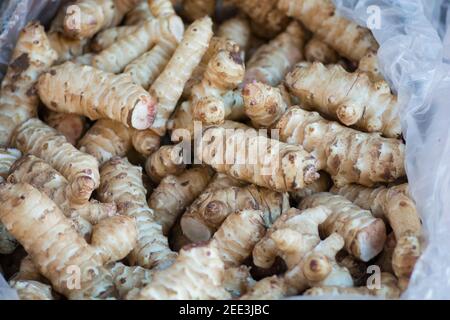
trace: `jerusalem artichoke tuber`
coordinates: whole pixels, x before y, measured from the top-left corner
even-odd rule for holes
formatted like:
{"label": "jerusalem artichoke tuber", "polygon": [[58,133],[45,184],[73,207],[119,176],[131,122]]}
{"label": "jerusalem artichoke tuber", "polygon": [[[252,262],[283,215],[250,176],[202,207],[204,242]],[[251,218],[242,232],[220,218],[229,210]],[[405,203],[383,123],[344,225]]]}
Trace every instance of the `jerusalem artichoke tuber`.
{"label": "jerusalem artichoke tuber", "polygon": [[386,228],[383,220],[373,217],[370,211],[362,209],[343,197],[323,192],[325,193],[317,193],[303,199],[299,206],[300,208],[304,209],[322,205],[331,210],[331,213],[325,221],[320,225],[320,229],[323,234],[329,235],[336,231],[345,241],[345,247],[346,251],[363,261],[368,261],[381,252],[386,239]]}
{"label": "jerusalem artichoke tuber", "polygon": [[183,16],[189,21],[193,21],[202,17],[207,16],[213,17],[215,12],[216,0],[182,0],[182,10]]}
{"label": "jerusalem artichoke tuber", "polygon": [[0,183],[6,179],[14,162],[19,159],[22,155],[22,154],[19,150],[12,148],[1,148],[0,146]]}
{"label": "jerusalem artichoke tuber", "polygon": [[97,192],[99,199],[106,202],[115,202],[121,214],[135,218],[136,222],[138,235],[137,244],[129,257],[131,265],[138,265],[147,268],[151,268],[156,267],[161,269],[166,267],[171,264],[175,256],[174,252],[170,251],[167,238],[163,236],[161,226],[155,221],[153,211],[148,207],[146,199],[146,192],[142,182],[142,168],[131,165],[126,159],[117,157],[111,159],[102,166],[100,171],[102,182]]}
{"label": "jerusalem artichoke tuber", "polygon": [[88,39],[79,40],[75,39],[71,39],[66,37],[60,33],[55,31],[51,31],[47,34],[50,44],[51,48],[57,53],[57,58],[56,63],[62,63],[73,59],[84,54],[88,49],[89,42]]}
{"label": "jerusalem artichoke tuber", "polygon": [[127,266],[119,262],[107,265],[108,270],[110,271],[113,277],[114,284],[120,298],[124,299],[129,292],[138,290],[147,284],[151,282],[153,275],[154,271],[149,270],[138,266]]}
{"label": "jerusalem artichoke tuber", "polygon": [[365,132],[381,132],[385,137],[398,138],[401,134],[401,127],[396,96],[391,94],[388,84],[383,81],[372,83],[366,73],[348,73],[339,65],[333,65],[325,66],[319,62],[311,64],[307,63],[299,64],[286,76],[286,84],[291,93],[300,98],[304,107],[318,111],[341,122],[347,126],[352,126]]}
{"label": "jerusalem artichoke tuber", "polygon": [[288,288],[283,278],[276,276],[267,277],[257,282],[251,287],[249,288],[247,293],[240,297],[240,300],[275,300],[282,299],[286,296],[288,292]]}
{"label": "jerusalem artichoke tuber", "polygon": [[233,298],[238,298],[244,294],[253,286],[255,282],[250,274],[250,268],[244,265],[237,267],[229,268],[225,269],[223,284],[224,288],[228,291]]}
{"label": "jerusalem artichoke tuber", "polygon": [[52,293],[51,286],[41,283],[37,281],[29,280],[14,280],[9,282],[12,289],[16,290],[18,295],[21,300],[54,300]]}
{"label": "jerusalem artichoke tuber", "polygon": [[376,50],[379,46],[369,30],[360,26],[336,13],[336,8],[331,0],[280,0],[278,3],[278,9],[290,16],[299,20],[320,39],[329,45],[341,55],[353,61],[357,62],[370,50]]}
{"label": "jerusalem artichoke tuber", "polygon": [[284,193],[279,193],[266,189],[250,185],[250,186],[241,188],[237,187],[231,187],[223,189],[213,189],[203,193],[198,197],[186,211],[182,217],[181,224],[184,233],[190,240],[198,242],[210,239],[213,234],[220,226],[227,216],[234,212],[241,210],[250,209],[259,210],[263,211],[265,226],[269,227],[283,212],[289,208],[288,194]]}
{"label": "jerusalem artichoke tuber", "polygon": [[243,16],[238,16],[229,19],[223,22],[219,27],[217,32],[217,36],[226,39],[230,40],[237,44],[242,52],[245,53],[249,46],[250,39],[251,35],[250,25],[248,19]]}
{"label": "jerusalem artichoke tuber", "polygon": [[107,118],[121,122],[126,126],[140,130],[147,129],[153,122],[155,115],[155,100],[141,87],[133,83],[129,75],[115,75],[101,71],[89,66],[82,66],[67,62],[61,65],[54,67],[40,77],[38,83],[38,91],[41,99],[49,109],[59,112],[73,113],[86,116],[92,120]]}
{"label": "jerusalem artichoke tuber", "polygon": [[20,33],[15,47],[13,51],[7,72],[1,84],[0,93],[0,146],[8,147],[14,130],[19,125],[28,119],[37,116],[37,108],[39,103],[39,99],[35,89],[35,85],[40,75],[48,69],[55,61],[57,57],[55,52],[51,47],[43,27],[37,22],[29,22]]}
{"label": "jerusalem artichoke tuber", "polygon": [[64,136],[57,133],[55,129],[49,127],[38,119],[33,118],[20,125],[16,130],[12,140],[15,146],[24,153],[28,153],[36,156],[47,162],[58,171],[69,181],[70,189],[68,193],[69,201],[78,204],[83,204],[88,201],[93,191],[98,187],[100,180],[97,160],[93,157],[77,150],[74,146],[67,142]]}
{"label": "jerusalem artichoke tuber", "polygon": [[305,59],[309,62],[320,62],[326,65],[329,64],[334,64],[338,62],[340,58],[338,54],[333,49],[320,39],[316,35],[305,45]]}
{"label": "jerusalem artichoke tuber", "polygon": [[150,155],[146,162],[145,166],[145,170],[147,174],[154,182],[158,183],[165,177],[169,175],[177,175],[183,171],[186,165],[183,154],[184,150],[184,146],[181,144],[174,145],[168,145],[162,146],[156,151]]}
{"label": "jerusalem artichoke tuber", "polygon": [[147,0],[140,0],[139,4],[138,4],[132,9],[127,13],[124,19],[124,25],[135,25],[140,23],[146,20],[154,18],[154,17],[151,11]]}
{"label": "jerusalem artichoke tuber", "polygon": [[374,82],[380,81],[384,80],[384,76],[381,72],[380,67],[378,61],[378,57],[376,52],[369,52],[359,61],[358,70],[359,71],[364,72],[368,74],[370,80]]}
{"label": "jerusalem artichoke tuber", "polygon": [[138,30],[139,25],[127,25],[123,26],[120,26],[107,29],[97,34],[90,43],[90,47],[93,52],[98,53],[108,48],[119,40],[124,38],[132,34]]}
{"label": "jerusalem artichoke tuber", "polygon": [[44,121],[51,127],[55,129],[66,137],[67,141],[73,145],[76,145],[77,142],[83,134],[85,129],[86,123],[86,119],[79,115],[68,113],[61,113],[49,110],[46,110],[44,117]]}
{"label": "jerusalem artichoke tuber", "polygon": [[351,183],[358,183],[362,185],[369,186],[382,182],[391,182],[405,175],[404,161],[405,155],[405,146],[402,141],[395,139],[383,138],[376,134],[363,133],[324,119],[318,113],[305,111],[297,107],[291,107],[281,118],[275,127],[279,132],[279,140],[302,146],[316,157],[318,162],[318,168],[329,172],[336,186],[341,186]]}

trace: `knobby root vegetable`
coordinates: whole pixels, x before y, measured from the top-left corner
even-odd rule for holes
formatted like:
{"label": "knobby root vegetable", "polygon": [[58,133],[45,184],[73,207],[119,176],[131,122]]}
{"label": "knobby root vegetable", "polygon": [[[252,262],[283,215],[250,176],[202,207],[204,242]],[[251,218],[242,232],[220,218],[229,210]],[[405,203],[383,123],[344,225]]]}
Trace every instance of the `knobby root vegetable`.
{"label": "knobby root vegetable", "polygon": [[321,192],[328,192],[332,186],[333,184],[331,179],[329,175],[325,172],[320,171],[320,178],[316,180],[312,183],[306,186],[306,187],[293,192],[290,192],[290,197],[297,202],[299,202],[304,198],[313,194]]}
{"label": "knobby root vegetable", "polygon": [[76,144],[83,134],[86,126],[86,119],[79,115],[68,113],[62,113],[49,110],[46,110],[44,117],[44,121],[51,127],[55,129],[66,137],[67,141],[76,146]]}
{"label": "knobby root vegetable", "polygon": [[17,273],[10,279],[13,280],[31,280],[46,283],[48,283],[48,279],[47,281],[40,273],[39,270],[33,262],[33,261],[29,255],[27,255],[21,260],[19,269]]}
{"label": "knobby root vegetable", "polygon": [[11,167],[15,161],[19,159],[22,155],[22,154],[19,150],[12,148],[1,148],[0,146],[0,183],[6,179],[8,177]]}
{"label": "knobby root vegetable", "polygon": [[90,48],[91,48],[93,52],[98,53],[108,48],[119,40],[124,38],[132,34],[139,29],[139,25],[127,25],[123,26],[120,26],[107,29],[97,34],[93,39],[90,44]]}
{"label": "knobby root vegetable", "polygon": [[119,39],[118,41],[102,51],[93,59],[93,66],[104,71],[115,73],[119,73],[131,62],[149,50],[157,43],[170,47],[174,46],[182,40],[184,29],[182,19],[175,15],[165,18],[154,19],[143,22],[134,32],[125,37]]}
{"label": "knobby root vegetable", "polygon": [[384,81],[384,77],[382,73],[381,72],[380,67],[378,61],[378,57],[376,52],[369,52],[359,61],[358,70],[359,71],[364,72],[368,74],[370,80],[374,82],[383,81]]}
{"label": "knobby root vegetable", "polygon": [[102,220],[93,227],[92,233],[91,244],[101,256],[105,264],[111,262],[122,260],[135,248],[137,240],[137,231],[135,219],[131,217],[122,215],[118,215]]}
{"label": "knobby root vegetable", "polygon": [[355,185],[350,185],[339,188],[333,187],[332,192],[345,197],[360,207],[371,211],[374,216],[379,217],[383,217],[388,221],[394,232],[397,244],[393,253],[392,261],[392,265],[395,275],[400,278],[407,277],[409,278],[413,270],[415,264],[421,253],[421,246],[422,232],[421,221],[416,209],[415,203],[409,194],[408,184],[402,184],[397,186],[387,187],[382,186],[374,189]]}
{"label": "knobby root vegetable", "polygon": [[205,16],[210,16],[210,17],[214,16],[215,8],[216,4],[216,0],[182,0],[182,10],[183,16],[189,21],[193,21],[201,18]]}
{"label": "knobby root vegetable", "polygon": [[63,26],[64,34],[71,38],[80,39],[89,38],[96,34],[99,31],[112,26],[119,24],[126,13],[136,6],[140,0],[79,0],[72,5],[65,8],[65,15],[63,21]]}
{"label": "knobby root vegetable", "polygon": [[21,243],[43,275],[51,282],[54,289],[71,299],[105,298],[111,295],[113,288],[111,275],[103,268],[101,257],[85,241],[75,230],[60,210],[47,196],[28,184],[20,183],[16,184],[6,184],[0,185],[0,220],[7,227],[9,232]]}
{"label": "knobby root vegetable", "polygon": [[342,186],[352,183],[356,183],[367,186],[371,186],[380,183],[392,182],[406,175],[404,166],[405,152],[405,146],[403,142],[397,139],[383,138],[378,135],[359,132],[323,118],[318,113],[305,111],[298,107],[291,107],[281,118],[275,127],[279,132],[279,139],[287,143],[300,145],[316,157],[319,168],[329,172],[336,186]]}
{"label": "knobby root vegetable", "polygon": [[238,267],[247,257],[251,255],[253,247],[261,240],[265,232],[265,228],[263,216],[263,212],[258,210],[243,210],[231,214],[226,218],[212,238],[211,244],[217,247],[222,260],[224,262],[225,268]]}
{"label": "knobby root vegetable", "polygon": [[42,160],[32,155],[26,155],[16,162],[11,169],[11,173],[8,178],[8,182],[13,183],[28,183],[49,197],[61,210],[65,216],[79,223],[83,223],[84,218],[91,224],[95,224],[104,219],[112,216],[116,214],[116,208],[114,204],[110,203],[100,203],[94,199],[81,205],[71,202],[68,193],[70,190],[70,186],[67,180],[56,170],[49,164]]}
{"label": "knobby root vegetable", "polygon": [[155,120],[151,128],[162,137],[165,134],[167,121],[174,110],[179,99],[183,91],[184,86],[191,76],[193,71],[200,61],[207,48],[212,35],[212,21],[208,16],[192,23],[187,29],[182,40],[169,61],[164,70],[152,84],[149,91],[158,101],[158,106]]}
{"label": "knobby root vegetable", "polygon": [[[348,269],[353,279],[355,285],[361,285],[365,284],[367,278],[368,278],[369,274],[367,273],[368,269],[369,263],[364,262],[349,254],[344,251],[342,251],[337,254],[336,259],[339,265]],[[386,239],[385,248],[388,241]]]}
{"label": "knobby root vegetable", "polygon": [[280,193],[251,185],[244,188],[234,187],[215,189],[202,193],[192,204],[186,211],[182,217],[181,224],[184,234],[191,240],[195,242],[204,241],[210,239],[213,234],[220,226],[227,216],[237,211],[248,209],[259,210],[263,211],[264,223],[267,228],[285,211],[289,208],[288,194],[284,193]]}
{"label": "knobby root vegetable", "polygon": [[288,22],[286,15],[277,8],[277,0],[232,0],[231,2],[244,12],[258,25],[263,26],[266,32],[264,36],[269,38],[283,30],[286,26]]}
{"label": "knobby root vegetable", "polygon": [[243,295],[253,286],[255,282],[251,276],[249,270],[250,268],[244,265],[237,267],[229,268],[225,269],[223,284],[224,288],[229,292],[232,298],[237,298]]}
{"label": "knobby root vegetable", "polygon": [[238,16],[229,19],[223,22],[219,27],[217,31],[217,36],[226,39],[230,40],[237,44],[242,52],[245,53],[249,46],[250,39],[251,35],[250,24],[247,18],[243,16]]}
{"label": "knobby root vegetable", "polygon": [[206,187],[211,178],[211,170],[206,167],[198,167],[186,170],[177,176],[169,175],[162,179],[158,186],[151,195],[148,201],[148,205],[154,212],[155,220],[162,225],[163,234],[167,235],[175,223],[178,218],[183,212],[199,195]]}
{"label": "knobby root vegetable", "polygon": [[41,283],[37,281],[27,280],[14,280],[9,282],[12,289],[16,290],[17,294],[21,300],[54,300],[52,292],[51,286]]}
{"label": "knobby root vegetable", "polygon": [[319,229],[319,225],[325,221],[331,213],[331,210],[322,206],[301,211],[292,207],[278,218],[270,228],[262,239],[256,245],[253,250],[253,261],[256,266],[264,268],[269,268],[274,264],[276,256],[280,256],[285,262],[288,269],[292,269],[295,265],[299,263],[306,253],[310,251],[320,242]]}
{"label": "knobby root vegetable", "polygon": [[48,126],[36,118],[32,118],[16,128],[16,130],[12,140],[15,146],[24,153],[28,153],[40,158],[48,163],[55,169],[61,173],[68,181],[70,185],[70,190],[67,194],[69,201],[78,204],[84,204],[89,200],[92,193],[99,185],[100,179],[98,169],[98,163],[95,158],[78,150],[65,139],[65,137],[57,133],[56,130]]}
{"label": "knobby root vegetable", "polygon": [[329,64],[334,64],[338,62],[340,58],[337,52],[316,36],[314,36],[306,45],[304,49],[305,55],[305,59],[310,62],[320,62],[326,65]]}
{"label": "knobby root vegetable", "polygon": [[120,298],[125,299],[127,295],[130,291],[137,291],[145,285],[151,282],[153,275],[154,271],[137,266],[127,266],[122,263],[118,262],[107,265],[108,270],[110,271],[113,277],[114,284]]}
{"label": "knobby root vegetable", "polygon": [[155,18],[169,17],[176,14],[174,9],[173,2],[168,0],[147,0],[148,5],[151,12],[153,16],[157,17]]}
{"label": "knobby root vegetable", "polygon": [[132,140],[132,144],[135,150],[142,155],[147,157],[154,152],[159,149],[161,141],[160,136],[150,129],[145,130],[133,130],[131,138]]}
{"label": "knobby root vegetable", "polygon": [[155,273],[151,282],[145,286],[135,295],[128,295],[128,298],[143,300],[189,300],[194,299],[198,300],[213,299],[229,299],[231,295],[223,288],[224,266],[218,251],[214,246],[206,245],[198,245],[183,248],[180,252],[178,257],[173,265],[165,270]]}
{"label": "knobby root vegetable", "polygon": [[40,75],[48,69],[56,60],[56,53],[51,47],[43,27],[37,22],[29,22],[20,33],[15,47],[5,76],[1,84],[0,93],[0,146],[9,146],[10,140],[14,129],[19,125],[28,119],[37,116],[37,108],[39,103],[39,99],[35,89],[35,85]]}
{"label": "knobby root vegetable", "polygon": [[56,63],[62,63],[73,59],[84,54],[87,51],[89,43],[88,39],[79,40],[75,39],[71,39],[66,37],[62,34],[54,31],[50,31],[47,35],[50,43],[51,48],[56,51],[57,55]]}
{"label": "knobby root vegetable", "polygon": [[321,286],[353,287],[353,281],[349,271],[345,268],[338,265],[335,258],[337,252],[343,248],[344,244],[344,239],[336,233],[333,233],[318,244],[313,250],[306,254],[298,264],[284,275],[284,278],[288,287],[289,294],[298,294],[311,287]]}
{"label": "knobby root vegetable", "polygon": [[246,294],[240,297],[240,300],[277,300],[282,299],[286,296],[288,292],[288,288],[283,278],[276,276],[267,277],[257,282],[250,288]]}
{"label": "knobby root vegetable", "polygon": [[279,191],[292,191],[300,189],[319,178],[316,160],[312,155],[299,146],[290,145],[257,134],[255,130],[232,130],[213,126],[204,129],[201,139],[197,140],[196,148],[197,154],[201,161],[211,166],[218,172],[227,174],[235,178],[249,182],[260,186]]}
{"label": "knobby root vegetable", "polygon": [[147,20],[154,18],[154,17],[151,11],[147,0],[141,0],[138,5],[137,5],[127,13],[124,19],[124,24],[127,25],[135,25]]}
{"label": "knobby root vegetable", "polygon": [[153,122],[156,112],[155,107],[156,101],[141,87],[133,83],[132,79],[127,75],[116,75],[104,72],[89,66],[80,66],[69,61],[61,65],[54,67],[40,77],[38,83],[39,96],[46,106],[53,111],[71,113],[83,115],[92,120],[107,118],[120,122],[126,126],[141,130],[147,129]]}
{"label": "knobby root vegetable", "polygon": [[369,30],[360,26],[336,13],[336,8],[331,0],[280,0],[278,3],[278,8],[289,16],[299,20],[320,39],[337,51],[340,55],[353,61],[357,62],[370,50],[377,50],[378,46],[376,41]]}
{"label": "knobby root vegetable", "polygon": [[386,228],[383,220],[373,217],[370,211],[361,208],[355,205],[344,197],[327,193],[317,193],[303,199],[299,206],[300,208],[304,209],[322,205],[331,210],[331,213],[325,221],[320,225],[320,229],[323,234],[329,235],[336,231],[345,241],[345,247],[346,251],[363,261],[368,261],[374,257],[382,251],[386,238]]}
{"label": "knobby root vegetable", "polygon": [[306,41],[306,33],[302,26],[296,22],[292,22],[283,33],[279,35],[274,39],[258,48],[247,63],[247,68],[245,76],[244,83],[250,83],[256,80],[274,86],[278,85],[283,79],[292,66],[303,58],[303,47]]}
{"label": "knobby root vegetable", "polygon": [[374,296],[379,297],[385,299],[398,299],[400,295],[401,291],[398,286],[396,278],[392,274],[388,273],[381,273],[381,288],[378,289],[375,287],[368,288],[367,286],[363,287],[357,287],[353,288],[332,286],[314,287],[308,290],[302,295],[311,296],[321,296],[325,295],[338,297],[342,295],[347,296]]}
{"label": "knobby root vegetable", "polygon": [[115,202],[121,214],[135,218],[137,227],[138,237],[136,246],[129,256],[129,260],[132,265],[138,265],[147,268],[155,268],[163,269],[172,263],[176,254],[169,249],[167,237],[163,236],[161,226],[155,221],[153,211],[148,207],[146,197],[146,191],[143,185],[142,178],[142,168],[130,164],[127,159],[115,157],[111,159],[102,166],[100,171],[102,182],[97,192],[99,199],[105,202]]}
{"label": "knobby root vegetable", "polygon": [[263,127],[268,128],[275,124],[286,111],[289,106],[285,100],[280,89],[275,87],[270,86],[260,82],[247,83],[242,91],[246,115],[250,118],[254,127],[259,128]]}
{"label": "knobby root vegetable", "polygon": [[178,220],[175,224],[170,231],[169,240],[170,247],[175,251],[178,252],[184,247],[190,244],[192,244],[192,241],[185,236],[182,231],[181,225],[180,224],[180,220]]}
{"label": "knobby root vegetable", "polygon": [[301,99],[303,107],[320,112],[339,121],[347,126],[352,126],[365,132],[381,132],[385,137],[398,138],[401,134],[401,126],[398,111],[397,98],[391,92],[388,84],[382,80],[376,83],[371,82],[367,74],[362,72],[350,73],[346,71],[339,65],[333,65],[325,66],[319,62],[298,64],[286,77],[286,84],[290,92]]}
{"label": "knobby root vegetable", "polygon": [[184,147],[182,143],[174,145],[168,145],[162,146],[156,151],[150,155],[146,162],[145,166],[145,170],[147,174],[154,182],[158,183],[165,177],[169,175],[177,175],[183,171],[186,165],[183,154],[184,150]]}

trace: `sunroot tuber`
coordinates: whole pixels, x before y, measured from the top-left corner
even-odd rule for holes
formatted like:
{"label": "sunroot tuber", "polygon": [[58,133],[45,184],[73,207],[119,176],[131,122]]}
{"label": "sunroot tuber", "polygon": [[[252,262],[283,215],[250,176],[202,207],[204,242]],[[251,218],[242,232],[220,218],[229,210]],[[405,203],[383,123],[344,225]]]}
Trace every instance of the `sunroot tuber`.
{"label": "sunroot tuber", "polygon": [[341,235],[345,242],[345,249],[351,254],[363,261],[368,261],[382,251],[386,238],[386,228],[383,220],[373,217],[370,211],[362,209],[343,197],[326,193],[317,193],[303,199],[299,206],[300,208],[304,209],[322,205],[331,210],[331,213],[325,221],[320,225],[320,229],[326,236],[336,232]]}
{"label": "sunroot tuber", "polygon": [[147,174],[154,182],[158,183],[165,177],[169,175],[177,175],[183,171],[186,165],[185,161],[183,156],[184,148],[183,144],[179,144],[175,145],[166,145],[161,147],[156,151],[150,155],[146,162],[145,166],[145,170]]}
{"label": "sunroot tuber", "polygon": [[54,300],[52,293],[51,286],[41,283],[37,281],[29,280],[14,280],[9,282],[12,289],[15,289],[18,295],[21,300]]}
{"label": "sunroot tuber", "polygon": [[151,19],[154,17],[151,11],[147,0],[140,0],[139,4],[137,5],[127,13],[124,20],[124,24],[127,25],[135,25],[140,23],[146,20]]}
{"label": "sunroot tuber", "polygon": [[370,80],[374,82],[380,81],[384,80],[384,77],[381,72],[378,61],[377,53],[375,52],[368,52],[360,61],[359,60],[358,71],[364,72],[368,74]]}
{"label": "sunroot tuber", "polygon": [[315,35],[305,46],[305,59],[310,62],[320,62],[326,65],[329,64],[334,64],[338,62],[340,58],[336,51],[335,51],[329,46]]}
{"label": "sunroot tuber", "polygon": [[240,300],[277,300],[286,297],[288,292],[288,288],[283,278],[275,275],[270,277],[265,278],[257,282],[250,288],[246,294],[240,297]]}
{"label": "sunroot tuber", "polygon": [[313,194],[321,192],[328,192],[333,184],[331,179],[329,175],[325,172],[320,172],[320,177],[312,183],[306,186],[306,187],[293,192],[290,192],[290,197],[295,201],[299,202],[304,198]]}
{"label": "sunroot tuber", "polygon": [[210,16],[210,17],[214,16],[215,8],[216,4],[216,0],[182,0],[182,10],[183,16],[189,21],[193,21],[201,18],[205,16]]}
{"label": "sunroot tuber", "polygon": [[302,26],[296,22],[292,22],[286,30],[268,43],[261,46],[252,56],[248,62],[245,76],[244,83],[250,83],[256,80],[274,86],[278,85],[293,65],[301,60],[303,56],[302,52],[306,39],[306,33]]}
{"label": "sunroot tuber", "polygon": [[44,116],[44,120],[48,125],[64,135],[69,143],[76,145],[77,141],[83,134],[85,129],[86,123],[86,119],[79,115],[68,113],[61,113],[49,110],[48,109]]}
{"label": "sunroot tuber", "polygon": [[119,40],[124,38],[134,33],[139,29],[139,25],[126,25],[124,26],[120,26],[107,29],[97,34],[90,44],[92,51],[97,53],[102,51],[108,48]]}
{"label": "sunroot tuber", "polygon": [[47,34],[50,44],[51,48],[57,53],[57,58],[56,63],[62,63],[73,59],[84,54],[88,49],[89,42],[88,39],[79,40],[75,39],[71,39],[66,37],[60,33],[55,31],[51,31]]}
{"label": "sunroot tuber", "polygon": [[19,159],[22,155],[20,151],[16,149],[12,148],[1,148],[0,146],[0,183],[6,179],[14,162]]}
{"label": "sunroot tuber", "polygon": [[202,193],[185,212],[181,220],[181,225],[184,233],[190,240],[198,242],[210,239],[213,234],[220,226],[227,216],[234,212],[241,210],[250,209],[259,210],[263,211],[265,226],[268,227],[285,211],[289,208],[288,194],[284,193],[278,193],[267,189],[251,186],[241,188],[237,187],[231,187],[222,189],[215,189]]}
{"label": "sunroot tuber", "polygon": [[125,158],[116,158],[111,159],[102,166],[100,171],[102,182],[98,191],[97,191],[99,199],[105,202],[115,202],[121,214],[136,218],[136,222],[138,235],[137,244],[129,258],[131,264],[149,268],[157,267],[161,269],[171,264],[175,256],[174,252],[170,251],[167,238],[163,236],[161,226],[155,221],[153,211],[148,207],[146,199],[146,191],[143,185],[141,176],[143,172],[141,168],[130,164]]}
{"label": "sunroot tuber", "polygon": [[226,299],[231,298],[229,294],[224,288],[222,283],[224,275],[224,264],[221,259],[218,251],[214,246],[206,245],[199,245],[183,248],[174,264],[167,269],[154,274],[152,281],[141,289],[139,293],[128,297],[143,300],[153,299],[155,300],[168,299],[172,300],[177,299]]}
{"label": "sunroot tuber", "polygon": [[304,187],[319,177],[316,166],[316,159],[301,147],[290,145],[259,135],[253,130],[228,130],[224,128],[214,126],[205,129],[196,146],[197,155],[203,162],[212,166],[216,171],[227,174],[235,178],[278,191],[293,191]]}
{"label": "sunroot tuber", "polygon": [[304,107],[318,111],[335,119],[348,126],[352,126],[365,132],[379,132],[387,137],[398,138],[401,134],[400,118],[398,112],[397,98],[391,94],[388,84],[383,81],[372,83],[366,73],[348,73],[339,65],[333,65],[325,66],[318,61],[312,64],[306,63],[297,65],[286,77],[286,84],[291,93],[300,98]]}
{"label": "sunroot tuber", "polygon": [[250,39],[251,35],[250,25],[248,19],[243,16],[238,16],[229,19],[223,22],[219,27],[217,32],[217,36],[226,39],[230,40],[237,44],[242,52],[245,53],[249,46]]}
{"label": "sunroot tuber", "polygon": [[278,3],[278,8],[289,16],[298,19],[311,31],[320,39],[329,45],[341,55],[353,61],[357,62],[370,50],[377,50],[378,44],[368,29],[359,26],[355,23],[341,16],[335,12],[336,10],[332,0],[280,0]]}
{"label": "sunroot tuber", "polygon": [[305,111],[297,107],[291,107],[281,118],[275,127],[279,130],[279,137],[281,141],[302,146],[317,158],[319,168],[329,172],[336,186],[341,186],[351,183],[357,183],[368,187],[380,182],[391,182],[405,175],[404,161],[405,155],[405,146],[402,141],[395,139],[382,138],[377,134],[370,134],[359,132],[324,119],[318,113]]}
{"label": "sunroot tuber", "polygon": [[233,298],[239,297],[246,293],[254,284],[255,282],[250,274],[249,267],[245,266],[246,265],[242,265],[238,267],[229,268],[225,269],[223,284],[224,288],[228,291]]}
{"label": "sunroot tuber", "polygon": [[21,32],[16,45],[13,51],[7,72],[1,84],[0,93],[0,146],[9,146],[10,140],[14,129],[19,125],[28,119],[37,116],[37,108],[39,103],[39,99],[34,86],[40,75],[48,69],[55,61],[57,57],[55,52],[51,47],[43,27],[38,22],[29,22]]}
{"label": "sunroot tuber", "polygon": [[153,275],[154,271],[149,270],[138,266],[127,266],[119,262],[115,263],[107,266],[113,277],[114,284],[120,298],[124,299],[129,292],[138,290],[147,284],[151,282]]}
{"label": "sunroot tuber", "polygon": [[157,188],[152,193],[148,201],[148,205],[154,212],[155,220],[162,225],[163,234],[167,235],[179,216],[199,195],[206,187],[211,178],[211,170],[206,167],[199,167],[186,170],[178,176],[170,175],[166,176],[159,184]]}
{"label": "sunroot tuber", "polygon": [[93,191],[98,187],[100,180],[98,169],[98,164],[95,158],[78,150],[65,139],[65,137],[57,133],[55,129],[49,127],[38,119],[34,118],[25,122],[17,128],[12,140],[16,147],[24,153],[28,153],[38,157],[49,163],[52,167],[59,171],[69,182],[70,186],[70,192],[68,192],[69,201],[79,204],[87,203]]}
{"label": "sunroot tuber", "polygon": [[47,196],[28,184],[19,183],[17,184],[6,184],[0,185],[0,220],[17,240],[21,243],[41,272],[51,282],[54,289],[71,299],[108,297],[112,292],[112,280],[108,272],[102,266],[102,258],[84,240],[75,230],[59,209]]}
{"label": "sunroot tuber", "polygon": [[374,189],[356,185],[350,185],[339,188],[333,187],[332,192],[345,197],[359,206],[363,208],[371,211],[373,215],[380,218],[384,218],[388,221],[394,232],[397,243],[392,258],[394,272],[398,278],[410,277],[416,261],[419,257],[421,253],[421,241],[422,233],[421,220],[416,210],[415,203],[409,195],[408,184],[402,184],[391,187],[386,187],[382,186]]}
{"label": "sunroot tuber", "polygon": [[258,210],[243,210],[231,214],[226,218],[212,238],[211,244],[217,247],[222,260],[224,262],[225,268],[238,267],[250,255],[255,244],[259,242],[265,233],[265,229],[263,216],[263,212]]}
{"label": "sunroot tuber", "polygon": [[292,208],[279,217],[270,228],[262,239],[256,245],[253,250],[253,261],[256,266],[264,268],[270,268],[274,263],[276,256],[280,256],[285,262],[288,269],[292,269],[295,265],[299,263],[305,254],[312,250],[320,241],[319,230],[319,224],[321,224],[327,219],[331,212],[327,207],[320,206],[302,211]]}

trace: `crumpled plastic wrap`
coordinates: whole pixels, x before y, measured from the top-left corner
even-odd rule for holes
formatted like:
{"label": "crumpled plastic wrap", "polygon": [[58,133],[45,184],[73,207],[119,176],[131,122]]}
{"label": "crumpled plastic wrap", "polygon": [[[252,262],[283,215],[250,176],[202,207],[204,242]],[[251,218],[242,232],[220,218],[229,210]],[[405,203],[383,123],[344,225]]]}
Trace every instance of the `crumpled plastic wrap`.
{"label": "crumpled plastic wrap", "polygon": [[[426,248],[415,269],[408,289],[401,297],[407,299],[450,299],[450,125],[450,108],[448,104],[450,100],[450,60],[450,33],[446,25],[450,18],[450,10],[447,0],[334,0],[341,14],[365,26],[371,14],[378,10],[381,19],[379,28],[372,28],[373,33],[380,45],[379,58],[383,73],[398,95],[401,112],[403,135],[407,142],[406,165],[410,188],[423,222],[426,244]],[[13,41],[17,36],[19,30],[29,20],[39,16],[40,12],[45,12],[44,20],[51,16],[59,2],[58,0],[47,1],[35,0],[13,0],[4,8],[0,8],[2,26],[0,30],[0,66],[8,60]],[[0,299],[15,299],[15,295],[0,275]],[[5,16],[12,16],[11,20],[5,24]]]}

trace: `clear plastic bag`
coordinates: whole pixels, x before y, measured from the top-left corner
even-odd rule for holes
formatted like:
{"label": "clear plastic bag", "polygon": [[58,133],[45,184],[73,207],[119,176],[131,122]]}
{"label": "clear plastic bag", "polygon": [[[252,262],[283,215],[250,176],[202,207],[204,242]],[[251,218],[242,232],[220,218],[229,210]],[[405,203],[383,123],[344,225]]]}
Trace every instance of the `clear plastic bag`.
{"label": "clear plastic bag", "polygon": [[[401,112],[403,131],[407,146],[406,164],[410,188],[423,221],[426,243],[426,249],[416,266],[408,289],[401,297],[409,299],[450,299],[450,196],[450,125],[450,108],[447,103],[450,99],[450,67],[444,58],[450,57],[450,34],[446,23],[450,20],[450,11],[446,0],[334,0],[340,13],[364,26],[375,21],[379,13],[379,29],[376,25],[371,29],[380,45],[379,58],[382,71],[398,95]],[[23,0],[12,0],[3,4],[1,10],[0,23],[8,16],[12,17],[0,30],[0,66],[7,63],[11,49],[20,29],[26,22],[38,16],[45,20],[55,11],[59,1]],[[15,295],[0,275],[0,299],[15,299]],[[45,17],[39,16],[40,12],[45,12]]]}

